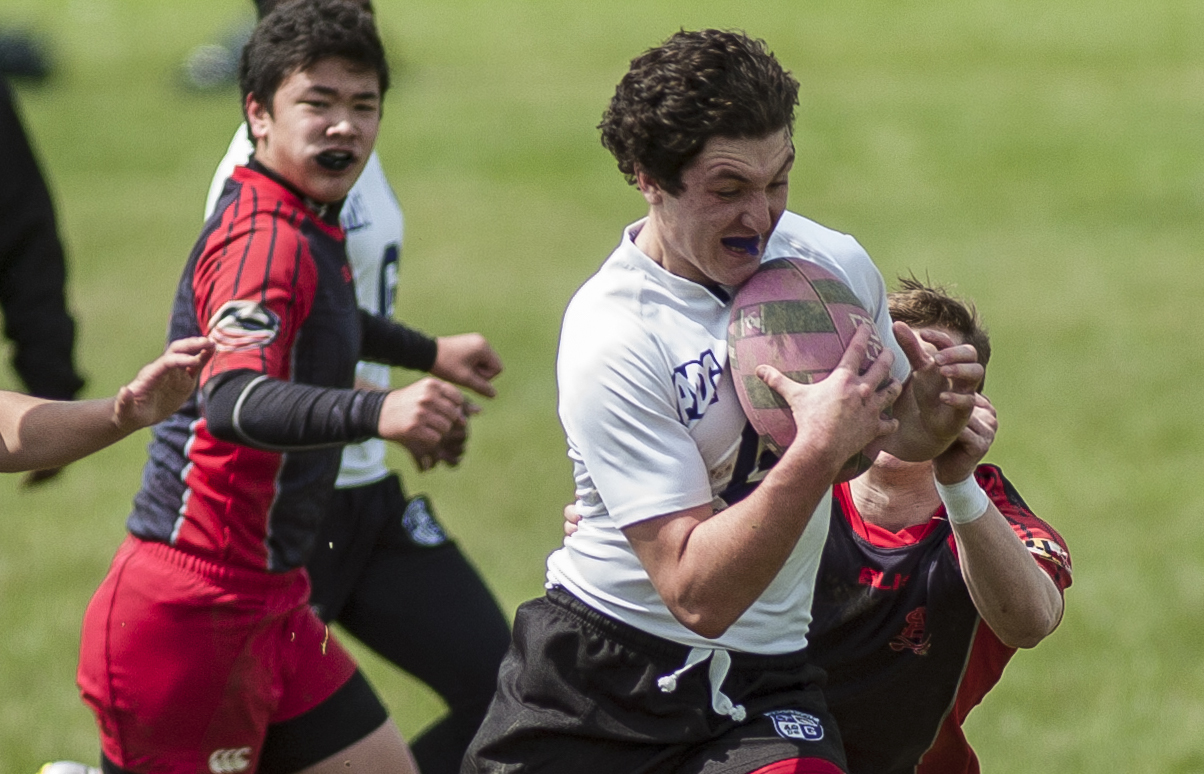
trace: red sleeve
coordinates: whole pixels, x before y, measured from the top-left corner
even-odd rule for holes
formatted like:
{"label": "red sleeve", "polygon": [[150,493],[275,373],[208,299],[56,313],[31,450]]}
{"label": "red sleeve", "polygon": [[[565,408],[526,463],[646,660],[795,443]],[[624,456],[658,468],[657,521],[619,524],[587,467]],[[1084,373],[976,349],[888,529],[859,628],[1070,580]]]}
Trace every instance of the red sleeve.
{"label": "red sleeve", "polygon": [[1038,563],[1054,581],[1061,592],[1072,584],[1072,568],[1070,554],[1062,537],[1048,524],[1034,515],[1014,487],[1003,475],[1000,469],[993,465],[984,464],[979,466],[975,474],[978,481]]}
{"label": "red sleeve", "polygon": [[[248,212],[215,229],[198,260],[193,279],[195,309],[202,333],[215,341],[217,351],[202,376],[202,385],[215,375],[239,369],[248,369],[286,381],[290,376],[290,353],[300,326],[311,309],[318,275],[307,243],[300,232],[297,212],[287,216],[279,211],[263,211],[249,205]],[[251,190],[243,195],[252,199],[257,193]],[[227,214],[243,208],[230,207]]]}

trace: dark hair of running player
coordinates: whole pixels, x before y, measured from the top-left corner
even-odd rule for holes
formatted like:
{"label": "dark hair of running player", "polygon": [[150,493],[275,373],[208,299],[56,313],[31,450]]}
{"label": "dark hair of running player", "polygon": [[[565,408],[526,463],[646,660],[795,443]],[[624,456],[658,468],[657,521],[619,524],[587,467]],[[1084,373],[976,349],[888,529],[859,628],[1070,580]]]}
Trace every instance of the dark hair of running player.
{"label": "dark hair of running player", "polygon": [[381,97],[389,87],[389,70],[383,47],[370,12],[359,4],[340,0],[294,0],[277,4],[272,11],[260,21],[242,52],[239,70],[239,80],[244,106],[250,93],[271,112],[275,91],[290,74],[306,69],[322,59],[339,57],[378,74]]}

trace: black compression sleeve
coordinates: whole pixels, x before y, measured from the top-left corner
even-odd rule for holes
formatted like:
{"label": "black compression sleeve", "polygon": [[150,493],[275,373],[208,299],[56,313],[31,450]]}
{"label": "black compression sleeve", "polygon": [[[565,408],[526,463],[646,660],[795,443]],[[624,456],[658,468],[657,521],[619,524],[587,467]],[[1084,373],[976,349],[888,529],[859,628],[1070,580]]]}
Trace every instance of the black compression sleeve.
{"label": "black compression sleeve", "polygon": [[360,313],[363,336],[360,359],[422,371],[429,371],[434,365],[437,353],[437,341],[421,332],[390,319],[361,309]]}
{"label": "black compression sleeve", "polygon": [[381,391],[328,388],[282,381],[251,370],[241,369],[221,374],[208,381],[203,389],[204,413],[210,433],[218,439],[272,451],[318,448],[361,441],[376,436],[380,412],[387,393]]}

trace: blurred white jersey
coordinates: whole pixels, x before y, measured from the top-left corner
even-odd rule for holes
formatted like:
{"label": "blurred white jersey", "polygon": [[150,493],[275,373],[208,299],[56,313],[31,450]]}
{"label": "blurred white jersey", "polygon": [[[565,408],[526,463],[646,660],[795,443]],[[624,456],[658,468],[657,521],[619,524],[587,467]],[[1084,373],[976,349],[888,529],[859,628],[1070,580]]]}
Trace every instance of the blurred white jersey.
{"label": "blurred white jersey", "polygon": [[[360,307],[376,314],[392,317],[404,228],[402,212],[395,196],[387,181],[377,154],[373,152],[363,172],[351,190],[341,212],[340,221],[346,235],[346,250],[355,281],[357,299]],[[380,439],[371,439],[362,443],[347,445],[344,449],[336,486],[341,488],[364,485],[384,478],[389,473],[385,464],[386,443]],[[226,181],[235,167],[246,163],[253,149],[244,123],[235,134],[210,186],[205,209],[206,219],[212,214]],[[359,362],[356,371],[357,386],[387,390],[390,386],[390,368],[382,364]]]}

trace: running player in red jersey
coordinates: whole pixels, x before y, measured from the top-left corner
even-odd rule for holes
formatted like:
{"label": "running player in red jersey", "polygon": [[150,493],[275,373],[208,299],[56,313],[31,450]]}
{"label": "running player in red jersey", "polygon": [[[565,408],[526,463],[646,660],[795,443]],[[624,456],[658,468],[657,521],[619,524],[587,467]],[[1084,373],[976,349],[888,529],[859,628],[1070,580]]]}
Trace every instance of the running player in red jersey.
{"label": "running player in red jersey", "polygon": [[[499,665],[510,642],[509,624],[492,594],[453,536],[443,528],[434,504],[426,496],[411,494],[399,473],[387,467],[386,442],[374,438],[344,447],[336,486],[306,568],[311,580],[311,604],[324,622],[337,622],[341,629],[435,691],[448,710],[408,741],[423,774],[457,774],[468,743],[479,726],[495,690]],[[360,308],[392,319],[401,261],[406,252],[404,213],[375,151],[342,206],[339,221],[346,234],[346,251]],[[418,365],[429,373],[489,398],[494,396],[491,380],[502,370],[502,362],[484,337],[477,332],[423,339],[431,359]],[[238,127],[209,189],[206,217],[212,214],[236,165],[245,165],[253,150],[245,125]],[[356,387],[390,390],[390,367],[361,361],[356,367]],[[262,19],[282,0],[257,0],[256,7]],[[348,0],[373,11],[367,0]],[[416,459],[420,470],[430,464]],[[413,319],[402,310],[401,320]]]}
{"label": "running player in red jersey", "polygon": [[343,444],[375,436],[400,442],[417,455],[456,460],[462,450],[465,406],[457,389],[434,378],[391,392],[353,389],[355,363],[362,358],[401,366],[427,356],[412,331],[358,309],[338,218],[341,204],[369,158],[376,136],[389,72],[371,15],[343,0],[301,0],[279,8],[260,23],[244,51],[240,79],[248,125],[257,150],[247,166],[236,169],[185,267],[173,306],[169,336],[200,334],[214,340],[217,352],[201,374],[199,390],[176,414],[157,428],[124,542],[84,618],[79,676],[82,695],[98,717],[105,774],[177,772],[415,772],[406,744],[351,658],[308,605],[309,581],[303,567],[332,493]]}
{"label": "running player in red jersey", "polygon": [[172,342],[164,354],[140,370],[135,379],[120,389],[114,398],[82,401],[57,401],[0,390],[0,472],[10,473],[60,467],[101,449],[140,429],[161,421],[176,411],[195,389],[197,373],[212,354],[213,344],[202,337]]}
{"label": "running player in red jersey", "polygon": [[[1063,611],[1063,592],[1071,583],[1071,558],[1061,535],[1034,514],[996,465],[979,464],[994,440],[998,422],[990,402],[980,394],[976,411],[955,445],[930,463],[907,463],[881,453],[867,474],[836,487],[832,522],[824,551],[812,610],[811,647],[813,659],[829,673],[825,696],[840,728],[852,774],[976,774],[980,765],[961,728],[968,713],[999,680],[1016,647],[1034,647],[1059,624]],[[984,367],[990,355],[990,342],[972,306],[912,280],[903,281],[903,290],[889,295],[891,316],[921,332],[937,329],[974,346]]]}

